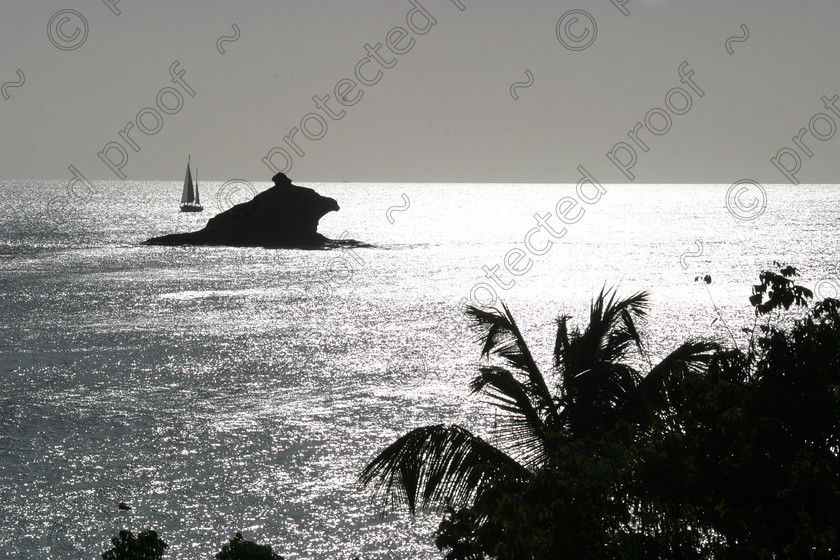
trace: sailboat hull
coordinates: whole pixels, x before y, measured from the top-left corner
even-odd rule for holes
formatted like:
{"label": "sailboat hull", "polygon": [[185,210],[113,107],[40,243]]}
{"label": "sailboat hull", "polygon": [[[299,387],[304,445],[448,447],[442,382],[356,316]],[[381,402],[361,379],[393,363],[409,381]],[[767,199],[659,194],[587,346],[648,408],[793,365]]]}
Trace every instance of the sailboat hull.
{"label": "sailboat hull", "polygon": [[180,207],[181,212],[199,212],[203,211],[203,206],[199,205],[191,204],[182,204]]}

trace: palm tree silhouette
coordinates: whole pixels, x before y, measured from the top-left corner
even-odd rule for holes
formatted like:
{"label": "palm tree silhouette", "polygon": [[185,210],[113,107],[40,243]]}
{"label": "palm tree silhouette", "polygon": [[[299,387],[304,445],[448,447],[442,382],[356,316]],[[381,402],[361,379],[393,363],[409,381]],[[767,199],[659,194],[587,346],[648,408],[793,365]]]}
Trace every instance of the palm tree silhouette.
{"label": "palm tree silhouette", "polygon": [[487,360],[471,383],[472,394],[484,394],[504,415],[496,435],[502,450],[461,426],[440,424],[413,429],[386,448],[365,467],[359,478],[362,484],[372,488],[383,510],[405,505],[412,514],[433,504],[439,507],[446,503],[464,506],[478,501],[495,483],[510,479],[525,481],[548,462],[559,441],[603,436],[623,421],[643,427],[668,403],[662,384],[669,375],[706,368],[716,346],[707,342],[688,340],[654,366],[643,376],[628,360],[634,351],[648,359],[635,323],[647,315],[650,294],[641,291],[621,300],[614,290],[603,288],[591,304],[589,322],[584,330],[569,330],[569,316],[558,316],[552,370],[556,391],[553,395],[506,304],[494,311],[468,306],[466,310],[480,334],[481,356]]}

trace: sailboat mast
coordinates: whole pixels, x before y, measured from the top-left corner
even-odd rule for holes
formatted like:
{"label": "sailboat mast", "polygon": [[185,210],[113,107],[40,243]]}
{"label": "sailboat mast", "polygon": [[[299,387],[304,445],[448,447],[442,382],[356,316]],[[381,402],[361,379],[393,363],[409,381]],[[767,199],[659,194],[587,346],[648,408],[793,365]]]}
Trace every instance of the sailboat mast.
{"label": "sailboat mast", "polygon": [[195,203],[196,205],[200,205],[199,192],[198,171],[198,167],[196,167],[195,188]]}

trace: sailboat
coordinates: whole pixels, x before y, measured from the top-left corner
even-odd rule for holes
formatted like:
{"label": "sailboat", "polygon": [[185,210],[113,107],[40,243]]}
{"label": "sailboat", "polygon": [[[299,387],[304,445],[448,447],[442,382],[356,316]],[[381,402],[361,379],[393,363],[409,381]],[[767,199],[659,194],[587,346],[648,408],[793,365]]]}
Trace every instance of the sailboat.
{"label": "sailboat", "polygon": [[199,212],[203,211],[203,207],[200,203],[197,175],[197,168],[196,171],[196,182],[193,184],[190,167],[190,160],[188,155],[188,161],[181,200],[180,210],[183,212]]}

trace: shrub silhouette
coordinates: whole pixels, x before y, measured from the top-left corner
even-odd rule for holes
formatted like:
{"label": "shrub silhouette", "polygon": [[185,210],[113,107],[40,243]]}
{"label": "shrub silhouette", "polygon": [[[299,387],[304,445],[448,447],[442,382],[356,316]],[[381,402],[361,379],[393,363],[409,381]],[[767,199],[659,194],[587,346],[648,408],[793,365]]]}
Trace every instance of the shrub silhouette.
{"label": "shrub silhouette", "polygon": [[118,537],[111,537],[113,548],[103,553],[102,560],[158,560],[163,558],[164,552],[169,545],[160,539],[154,530],[146,530],[142,531],[135,537],[130,530],[120,530]]}
{"label": "shrub silhouette", "polygon": [[216,560],[284,560],[283,557],[273,552],[271,545],[260,545],[252,541],[248,541],[244,539],[241,533],[237,532],[234,538],[229,541],[229,543],[222,546],[222,550],[215,556]]}

